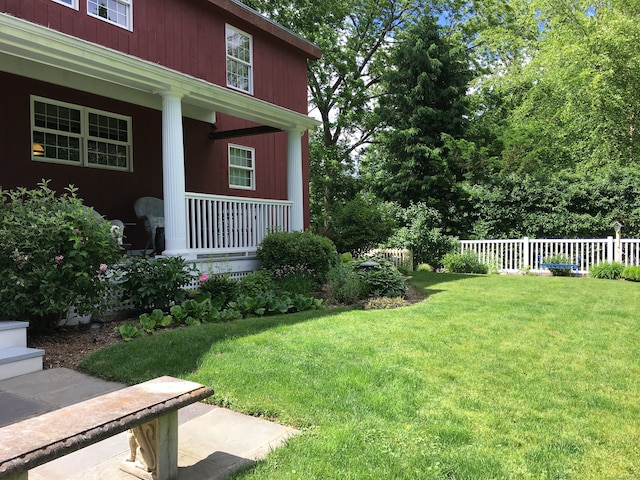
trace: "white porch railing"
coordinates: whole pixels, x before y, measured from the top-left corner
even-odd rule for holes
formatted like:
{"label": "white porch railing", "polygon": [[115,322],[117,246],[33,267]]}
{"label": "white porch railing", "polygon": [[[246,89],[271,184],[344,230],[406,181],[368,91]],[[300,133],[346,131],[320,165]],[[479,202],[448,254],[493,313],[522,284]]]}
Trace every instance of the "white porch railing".
{"label": "white porch railing", "polygon": [[190,193],[186,193],[187,222],[187,247],[194,253],[198,255],[217,254],[249,254],[255,252],[258,246],[269,231],[289,231],[292,203],[288,201],[269,200]]}
{"label": "white porch railing", "polygon": [[494,267],[503,272],[514,272],[528,269],[539,271],[538,265],[547,261],[549,257],[556,255],[563,255],[569,258],[570,262],[578,264],[580,273],[587,273],[590,267],[605,262],[619,261],[627,265],[640,265],[640,239],[622,239],[618,242],[611,236],[604,239],[531,239],[527,237],[520,239],[492,240],[464,240],[460,241],[462,253],[469,251],[477,253],[480,261]]}

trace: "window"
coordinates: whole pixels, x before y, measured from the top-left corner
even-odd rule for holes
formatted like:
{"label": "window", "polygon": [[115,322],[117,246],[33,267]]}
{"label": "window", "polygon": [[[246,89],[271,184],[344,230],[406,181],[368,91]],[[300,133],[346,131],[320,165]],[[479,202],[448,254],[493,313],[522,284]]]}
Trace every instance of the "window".
{"label": "window", "polygon": [[57,163],[131,171],[131,118],[124,116],[38,97],[32,96],[32,159]]}
{"label": "window", "polygon": [[255,189],[254,175],[255,171],[254,166],[255,149],[235,145],[229,145],[229,186],[232,188],[251,189]]}
{"label": "window", "polygon": [[132,17],[131,13],[132,7],[132,0],[87,0],[87,13],[91,16],[103,19],[109,22],[130,30],[132,30]]}
{"label": "window", "polygon": [[74,10],[78,10],[78,0],[53,0],[54,2],[62,4],[70,7],[76,9]]}
{"label": "window", "polygon": [[252,94],[253,92],[252,51],[252,37],[228,25],[226,27],[226,56],[227,60],[226,64],[227,72],[227,86],[236,89]]}

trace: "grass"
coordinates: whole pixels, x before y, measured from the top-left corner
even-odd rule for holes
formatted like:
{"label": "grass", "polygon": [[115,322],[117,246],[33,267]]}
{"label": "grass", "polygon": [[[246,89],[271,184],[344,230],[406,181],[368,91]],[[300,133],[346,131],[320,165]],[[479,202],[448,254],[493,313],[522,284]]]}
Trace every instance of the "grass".
{"label": "grass", "polygon": [[360,311],[330,310],[179,329],[114,346],[87,357],[81,366],[87,372],[130,383],[166,374],[201,382],[215,388],[215,402],[242,412],[258,415],[300,428],[303,432],[255,466],[237,475],[241,479],[553,479],[640,479],[640,284],[585,278],[453,275],[417,272],[411,282],[429,296],[425,302],[394,310]]}

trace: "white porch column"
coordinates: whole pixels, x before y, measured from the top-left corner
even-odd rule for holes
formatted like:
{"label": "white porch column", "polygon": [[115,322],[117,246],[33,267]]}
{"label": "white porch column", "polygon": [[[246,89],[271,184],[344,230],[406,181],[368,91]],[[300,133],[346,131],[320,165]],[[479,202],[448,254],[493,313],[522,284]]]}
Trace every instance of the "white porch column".
{"label": "white porch column", "polygon": [[162,98],[162,137],[163,159],[163,189],[165,232],[165,249],[162,253],[169,256],[186,256],[188,252],[186,241],[186,233],[187,229],[185,199],[185,178],[183,132],[181,100],[183,94],[176,91],[169,90],[158,92]]}
{"label": "white porch column", "polygon": [[288,200],[292,202],[292,206],[290,222],[290,231],[300,231],[304,230],[303,178],[302,169],[302,143],[301,139],[303,132],[296,130],[294,131],[288,131],[288,160],[287,167],[288,175],[287,180]]}

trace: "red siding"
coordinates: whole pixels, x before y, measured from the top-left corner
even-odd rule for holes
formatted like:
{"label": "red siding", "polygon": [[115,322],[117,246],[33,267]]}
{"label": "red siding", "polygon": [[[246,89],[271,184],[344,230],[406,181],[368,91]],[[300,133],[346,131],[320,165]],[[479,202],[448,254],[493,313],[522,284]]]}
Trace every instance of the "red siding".
{"label": "red siding", "polygon": [[86,1],[81,0],[78,11],[49,0],[0,0],[0,10],[73,36],[136,56],[220,85],[226,85],[225,70],[225,23],[229,23],[254,36],[254,69],[255,97],[303,113],[307,114],[307,65],[306,54],[243,19],[232,16],[223,9],[206,0],[135,0],[133,7],[133,32],[86,15]]}
{"label": "red siding", "polygon": [[[0,104],[13,115],[0,118],[0,143],[3,147],[0,172],[0,187],[8,190],[21,186],[33,189],[41,179],[51,179],[51,187],[60,192],[70,184],[79,187],[79,197],[108,218],[119,218],[126,222],[136,222],[133,205],[136,198],[147,195],[162,197],[162,163],[161,112],[111,99],[0,72]],[[270,134],[227,140],[209,140],[210,124],[184,118],[186,190],[194,192],[285,200],[287,196],[287,177],[282,173],[287,171],[287,133]],[[131,116],[133,132],[133,173],[31,161],[30,155],[30,94]],[[256,148],[256,191],[229,189],[227,147],[229,142]],[[141,225],[127,228],[128,240],[137,248],[144,248],[145,236]],[[242,120],[219,114],[217,123],[221,131],[247,126]],[[304,185],[308,187],[308,159],[305,136],[304,151]]]}

